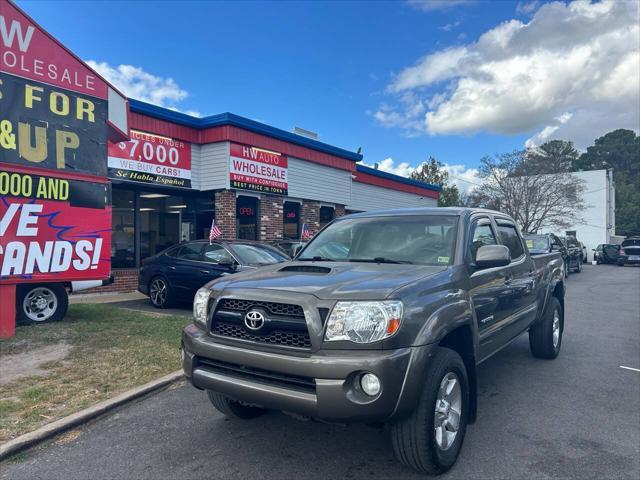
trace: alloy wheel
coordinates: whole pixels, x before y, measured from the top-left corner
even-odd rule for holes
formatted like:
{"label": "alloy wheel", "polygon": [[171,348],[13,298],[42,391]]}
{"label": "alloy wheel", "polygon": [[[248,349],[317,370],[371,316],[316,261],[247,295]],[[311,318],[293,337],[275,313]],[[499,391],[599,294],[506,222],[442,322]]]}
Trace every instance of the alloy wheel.
{"label": "alloy wheel", "polygon": [[149,292],[152,303],[157,306],[161,306],[165,304],[167,297],[167,286],[166,282],[162,279],[157,278],[153,280],[151,284]]}
{"label": "alloy wheel", "polygon": [[449,449],[456,439],[460,425],[460,421],[462,412],[462,394],[459,377],[454,373],[449,371],[443,378],[440,384],[435,404],[434,421],[434,431],[436,443],[441,450],[445,450]]}
{"label": "alloy wheel", "polygon": [[560,316],[557,308],[554,312],[552,327],[552,333],[553,345],[554,349],[557,349],[559,344],[560,338]]}

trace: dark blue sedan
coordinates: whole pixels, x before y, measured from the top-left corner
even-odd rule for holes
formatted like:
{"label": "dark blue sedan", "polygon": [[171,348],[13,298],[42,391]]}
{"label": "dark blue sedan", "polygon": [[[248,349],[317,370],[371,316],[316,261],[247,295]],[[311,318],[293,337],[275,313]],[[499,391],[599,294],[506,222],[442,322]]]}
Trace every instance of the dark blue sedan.
{"label": "dark blue sedan", "polygon": [[275,247],[257,242],[243,241],[216,241],[212,243],[203,240],[188,242],[173,246],[158,254],[144,260],[139,273],[138,290],[151,298],[152,304],[158,308],[165,308],[178,301],[191,302],[197,290],[211,280],[226,275],[248,269],[258,268],[259,266],[282,262],[290,259],[285,253]]}

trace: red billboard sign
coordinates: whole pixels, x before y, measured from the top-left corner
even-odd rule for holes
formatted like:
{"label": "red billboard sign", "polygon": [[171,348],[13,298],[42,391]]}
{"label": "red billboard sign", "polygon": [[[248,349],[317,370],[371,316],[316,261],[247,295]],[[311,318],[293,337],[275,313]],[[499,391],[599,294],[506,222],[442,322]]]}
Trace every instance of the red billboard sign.
{"label": "red billboard sign", "polygon": [[251,146],[231,143],[230,148],[230,186],[233,188],[285,195],[288,193],[288,158],[283,154]]}
{"label": "red billboard sign", "polygon": [[170,138],[132,130],[129,141],[116,143],[109,143],[108,152],[108,160],[109,174],[110,178],[179,187],[191,187],[191,144]]}
{"label": "red billboard sign", "polygon": [[109,185],[106,181],[80,180],[50,175],[44,172],[0,168],[0,284],[13,283],[73,280],[108,277],[110,273],[110,255],[111,207],[107,201],[109,197]]}
{"label": "red billboard sign", "polygon": [[80,93],[104,99],[108,99],[108,85],[80,60],[65,49],[47,33],[36,25],[25,15],[21,11],[5,0],[0,0],[0,43],[2,47],[0,58],[0,71]]}

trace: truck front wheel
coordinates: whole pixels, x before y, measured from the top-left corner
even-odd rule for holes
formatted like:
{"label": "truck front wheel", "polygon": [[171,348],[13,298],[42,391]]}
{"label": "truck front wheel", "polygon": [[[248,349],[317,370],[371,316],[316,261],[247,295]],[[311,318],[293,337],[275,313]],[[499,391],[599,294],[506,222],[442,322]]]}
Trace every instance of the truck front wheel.
{"label": "truck front wheel", "polygon": [[266,413],[265,409],[258,407],[244,404],[232,399],[227,396],[214,391],[208,390],[207,393],[210,401],[217,410],[228,417],[243,419],[251,419]]}
{"label": "truck front wheel", "polygon": [[428,369],[424,375],[424,386],[418,405],[410,416],[395,422],[391,426],[391,435],[394,452],[400,462],[416,470],[430,474],[441,474],[453,466],[459,454],[466,431],[469,409],[469,390],[467,372],[463,361],[456,351],[438,346]]}
{"label": "truck front wheel", "polygon": [[16,294],[16,304],[17,322],[24,324],[33,324],[58,321],[65,317],[68,307],[68,295],[65,288],[62,284],[27,284],[18,286]]}

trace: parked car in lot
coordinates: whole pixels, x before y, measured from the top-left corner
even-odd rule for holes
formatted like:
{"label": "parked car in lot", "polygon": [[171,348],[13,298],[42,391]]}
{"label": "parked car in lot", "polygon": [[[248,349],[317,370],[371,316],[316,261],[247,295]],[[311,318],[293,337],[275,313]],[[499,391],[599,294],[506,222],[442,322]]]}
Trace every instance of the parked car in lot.
{"label": "parked car in lot", "polygon": [[619,251],[619,256],[617,260],[617,265],[622,266],[629,264],[640,264],[640,237],[631,237],[624,240],[621,245]]}
{"label": "parked car in lot", "polygon": [[392,449],[401,462],[417,470],[433,474],[444,472],[456,462],[468,425],[476,420],[478,384],[475,367],[527,331],[533,356],[552,360],[559,354],[564,326],[564,284],[561,255],[557,252],[531,257],[513,220],[504,214],[487,210],[456,208],[421,208],[360,213],[336,219],[315,236],[294,260],[216,279],[197,291],[194,301],[194,323],[184,329],[182,338],[183,370],[194,387],[206,390],[213,406],[227,416],[248,419],[272,409],[330,421],[347,422],[385,422],[390,424]]}
{"label": "parked car in lot", "polygon": [[567,251],[568,260],[567,261],[567,267],[569,271],[576,273],[580,273],[582,269],[583,255],[582,248],[576,238],[571,236],[565,237],[560,237]]}
{"label": "parked car in lot", "polygon": [[558,252],[562,256],[564,276],[566,278],[570,270],[578,267],[579,262],[575,254],[570,256],[568,249],[560,238],[554,234],[548,233],[550,234],[526,234],[523,236],[528,249],[531,255],[538,255],[553,252]]}
{"label": "parked car in lot", "polygon": [[278,240],[271,242],[271,246],[272,245],[278,248],[286,253],[289,257],[293,258],[296,252],[300,250],[307,242],[306,241],[292,240],[288,240]]}
{"label": "parked car in lot", "polygon": [[594,259],[597,264],[616,264],[619,257],[619,250],[620,246],[612,244],[600,244],[593,250]]}
{"label": "parked car in lot", "polygon": [[205,284],[213,279],[245,270],[252,270],[262,266],[281,262],[290,259],[285,253],[269,245],[257,242],[243,241],[216,241],[212,243],[203,240],[187,242],[171,247],[158,254],[144,260],[139,273],[138,290],[148,296],[155,307],[166,308],[176,301],[192,301],[197,290]]}

